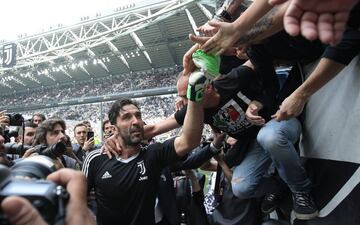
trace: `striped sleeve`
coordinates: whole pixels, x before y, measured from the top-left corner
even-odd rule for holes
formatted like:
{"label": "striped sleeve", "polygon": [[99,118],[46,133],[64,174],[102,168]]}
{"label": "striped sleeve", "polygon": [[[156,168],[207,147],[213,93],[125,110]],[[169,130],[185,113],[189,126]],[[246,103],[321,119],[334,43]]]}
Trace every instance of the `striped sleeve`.
{"label": "striped sleeve", "polygon": [[83,163],[82,168],[82,172],[86,175],[84,176],[89,177],[89,167],[90,167],[93,160],[97,157],[101,155],[101,149],[96,149],[98,150],[91,151],[86,157]]}

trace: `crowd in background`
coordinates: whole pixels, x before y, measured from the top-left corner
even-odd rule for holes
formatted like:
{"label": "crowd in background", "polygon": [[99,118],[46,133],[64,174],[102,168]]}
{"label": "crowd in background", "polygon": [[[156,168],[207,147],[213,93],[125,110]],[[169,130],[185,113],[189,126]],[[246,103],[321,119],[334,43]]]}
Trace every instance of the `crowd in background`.
{"label": "crowd in background", "polygon": [[107,95],[112,94],[126,92],[130,91],[173,86],[176,82],[176,75],[177,71],[170,70],[165,72],[157,74],[141,73],[136,73],[118,76],[113,76],[112,79],[108,78],[102,80],[88,81],[87,83],[75,84],[71,84],[52,87],[47,87],[43,90],[30,90],[26,92],[18,93],[1,97],[3,105],[16,106],[40,105],[55,102],[59,100],[77,99],[86,97]]}

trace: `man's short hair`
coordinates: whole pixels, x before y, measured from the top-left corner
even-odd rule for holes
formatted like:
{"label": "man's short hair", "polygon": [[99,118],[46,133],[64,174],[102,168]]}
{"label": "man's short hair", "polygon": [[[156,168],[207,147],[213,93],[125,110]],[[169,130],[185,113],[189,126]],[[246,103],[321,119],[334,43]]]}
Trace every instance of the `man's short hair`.
{"label": "man's short hair", "polygon": [[111,124],[110,120],[105,120],[102,125],[102,129],[103,133],[105,130],[105,126],[108,122],[109,123]]}
{"label": "man's short hair", "polygon": [[79,127],[84,126],[87,130],[88,126],[84,123],[83,122],[76,124],[74,127],[74,133],[75,135],[75,131],[77,127]]}
{"label": "man's short hair", "polygon": [[33,123],[33,118],[36,116],[41,118],[43,122],[44,120],[45,122],[46,118],[45,115],[41,113],[36,113],[32,116],[32,120],[31,120]]}
{"label": "man's short hair", "polygon": [[87,127],[91,127],[91,125],[90,121],[86,120],[85,120],[80,123],[82,123],[86,125]]}
{"label": "man's short hair", "polygon": [[118,116],[121,109],[126,105],[133,105],[137,107],[140,111],[140,109],[137,102],[130,99],[127,99],[123,98],[114,102],[110,109],[108,113],[108,117],[112,125],[116,125],[117,116]]}
{"label": "man's short hair", "polygon": [[63,119],[49,119],[44,121],[37,127],[36,132],[36,133],[33,145],[46,144],[47,144],[46,140],[46,136],[47,132],[49,132],[53,131],[56,125],[59,124],[65,131],[66,129],[66,125]]}
{"label": "man's short hair", "polygon": [[[26,127],[30,127],[35,129],[39,126],[31,121],[27,121],[26,123],[25,121],[25,127],[24,125],[25,129]],[[21,137],[23,133],[23,127],[21,127],[20,128],[18,132]]]}

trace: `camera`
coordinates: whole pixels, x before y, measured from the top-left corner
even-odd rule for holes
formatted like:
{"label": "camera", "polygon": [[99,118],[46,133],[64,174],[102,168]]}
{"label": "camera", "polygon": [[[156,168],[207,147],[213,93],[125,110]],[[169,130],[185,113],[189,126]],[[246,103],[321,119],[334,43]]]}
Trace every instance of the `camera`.
{"label": "camera", "polygon": [[11,141],[11,137],[17,138],[19,136],[18,131],[14,130],[8,131],[10,130],[6,130],[4,133],[3,138],[4,136],[5,142],[6,143]]}
{"label": "camera", "polygon": [[[9,196],[20,196],[25,198],[31,202],[33,206],[37,209],[45,221],[49,224],[65,224],[65,210],[69,197],[68,192],[62,187],[50,181],[45,180],[49,174],[55,171],[55,166],[51,159],[45,156],[35,156],[23,160],[14,165],[11,169],[7,167],[0,165],[0,202],[5,198]],[[8,221],[5,215],[0,210],[0,225],[9,225]]]}
{"label": "camera", "polygon": [[51,146],[41,145],[31,146],[18,144],[14,143],[8,143],[4,144],[5,150],[6,150],[8,154],[14,154],[23,155],[25,152],[27,150],[34,147],[35,148],[37,153],[48,157],[52,159],[59,157],[65,153],[66,149],[66,144],[62,142],[58,142],[58,143],[50,145]]}
{"label": "camera", "polygon": [[9,117],[9,126],[22,126],[22,124],[24,121],[24,119],[22,115],[21,114],[17,114],[13,113],[11,114],[7,114],[5,115]]}

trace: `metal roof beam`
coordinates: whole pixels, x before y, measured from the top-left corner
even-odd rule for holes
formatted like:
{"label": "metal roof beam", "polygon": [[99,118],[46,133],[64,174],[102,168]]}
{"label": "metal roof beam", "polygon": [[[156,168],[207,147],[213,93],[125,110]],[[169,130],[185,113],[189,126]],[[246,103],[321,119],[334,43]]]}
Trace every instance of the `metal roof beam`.
{"label": "metal roof beam", "polygon": [[185,9],[186,14],[189,21],[191,25],[193,31],[196,36],[200,35],[199,34],[199,32],[197,30],[197,26],[195,21],[193,17],[188,9]]}
{"label": "metal roof beam", "polygon": [[131,38],[132,38],[138,47],[143,53],[149,63],[152,68],[154,67],[151,59],[150,56],[146,50],[142,42],[138,36],[135,32],[131,32],[133,33],[130,33]]}
{"label": "metal roof beam", "polygon": [[108,41],[106,43],[109,48],[114,55],[122,61],[126,67],[130,70],[132,70],[129,65],[127,61],[124,56],[120,51],[112,42]]}
{"label": "metal roof beam", "polygon": [[[96,54],[90,49],[87,49],[87,52],[90,58],[93,59],[97,58]],[[98,64],[108,73],[109,73],[109,70],[102,60],[101,60],[97,62],[99,63]]]}
{"label": "metal roof beam", "polygon": [[211,20],[213,18],[213,14],[204,6],[200,3],[196,3],[196,4],[201,11],[208,19],[209,20]]}
{"label": "metal roof beam", "polygon": [[[38,35],[27,37],[14,42],[18,45],[17,65],[12,68],[19,68],[30,66],[76,53],[97,46],[144,28],[167,18],[173,15],[187,7],[194,4],[196,0],[175,0],[173,1],[165,1],[160,4],[155,4],[132,11],[133,16],[141,17],[139,14],[143,15],[143,17],[130,22],[129,19],[129,12],[125,13],[119,13],[105,17],[96,19],[72,26],[61,28]],[[0,71],[13,70],[10,68],[0,68]],[[108,22],[112,22],[111,27],[104,25]],[[149,7],[153,14],[149,15]],[[100,37],[106,37],[108,40],[104,40]],[[144,53],[145,57],[148,54]]]}
{"label": "metal roof beam", "polygon": [[[85,65],[79,65],[80,69],[84,72],[89,76],[91,77],[90,73],[88,72],[84,66]],[[70,55],[65,56],[71,61],[74,61],[74,57],[73,57]]]}
{"label": "metal roof beam", "polygon": [[160,22],[159,24],[158,22],[158,26],[161,32],[162,37],[164,38],[167,48],[170,54],[171,58],[174,63],[175,65],[176,63],[176,54],[173,48],[170,48],[169,41],[169,36],[167,30],[166,28],[165,30],[165,26],[164,22]]}

